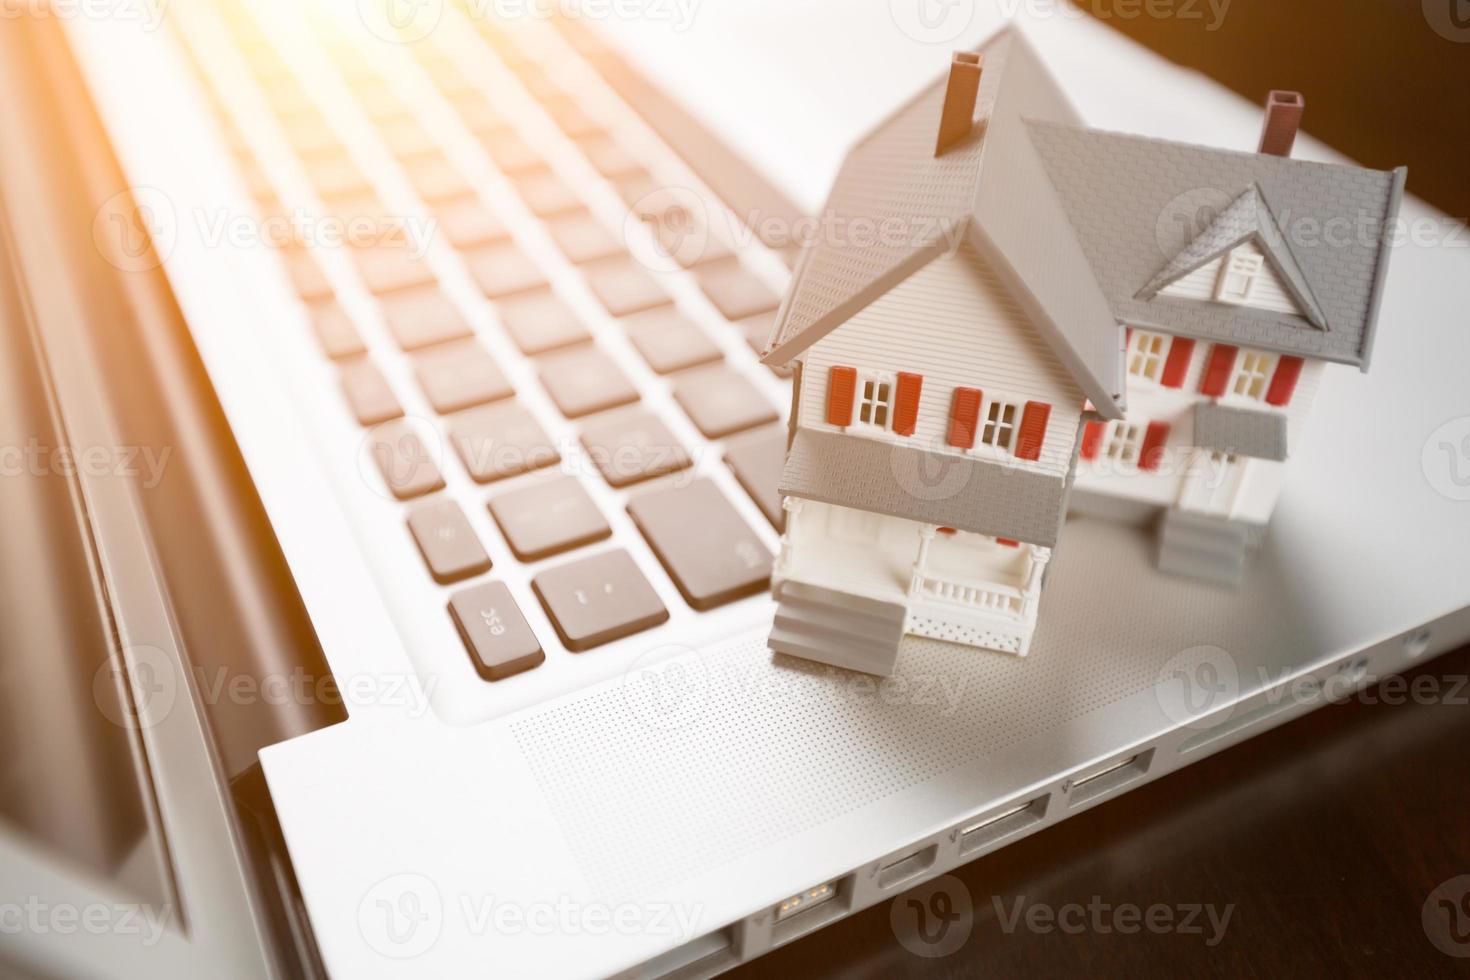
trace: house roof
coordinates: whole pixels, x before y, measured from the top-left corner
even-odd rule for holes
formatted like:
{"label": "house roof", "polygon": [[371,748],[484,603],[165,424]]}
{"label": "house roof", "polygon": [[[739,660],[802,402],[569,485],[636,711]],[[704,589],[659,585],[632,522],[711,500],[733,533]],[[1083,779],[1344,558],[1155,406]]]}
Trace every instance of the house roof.
{"label": "house roof", "polygon": [[1194,410],[1194,444],[1201,448],[1267,460],[1282,461],[1288,459],[1288,421],[1285,413],[1260,411],[1222,406],[1215,402],[1205,401],[1196,404]]}
{"label": "house roof", "polygon": [[[1397,214],[1406,171],[1384,171],[1212,148],[1098,130],[1032,117],[1025,124],[1117,318],[1130,325],[1367,367],[1388,260],[1388,233]],[[1302,315],[1160,295],[1161,286],[1250,236],[1256,238],[1301,307]],[[1199,230],[1199,217],[1216,215]]]}
{"label": "house roof", "polygon": [[779,493],[920,522],[1052,547],[1056,544],[1065,515],[1067,479],[982,458],[939,454],[890,442],[810,429],[797,429],[779,485]]}
{"label": "house roof", "polygon": [[[822,215],[829,233],[804,251],[777,320],[765,359],[769,364],[784,364],[936,258],[969,240],[998,274],[1086,394],[1106,417],[1122,417],[1125,394],[1121,332],[1056,192],[1046,178],[1024,122],[1036,117],[1076,124],[1078,118],[1032,48],[1015,29],[1005,29],[980,47],[984,60],[973,134],[938,158],[933,151],[948,80],[941,78],[888,118],[854,148],[841,169]],[[859,234],[858,229],[878,229],[880,234]]]}

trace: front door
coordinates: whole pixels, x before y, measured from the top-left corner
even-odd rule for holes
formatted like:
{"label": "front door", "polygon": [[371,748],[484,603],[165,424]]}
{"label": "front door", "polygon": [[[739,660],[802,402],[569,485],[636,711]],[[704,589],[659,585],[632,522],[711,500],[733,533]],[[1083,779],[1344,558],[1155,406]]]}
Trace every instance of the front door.
{"label": "front door", "polygon": [[1189,469],[1184,478],[1179,504],[1181,510],[1229,518],[1233,513],[1245,475],[1246,460],[1233,454],[1212,450],[1196,449],[1191,459]]}

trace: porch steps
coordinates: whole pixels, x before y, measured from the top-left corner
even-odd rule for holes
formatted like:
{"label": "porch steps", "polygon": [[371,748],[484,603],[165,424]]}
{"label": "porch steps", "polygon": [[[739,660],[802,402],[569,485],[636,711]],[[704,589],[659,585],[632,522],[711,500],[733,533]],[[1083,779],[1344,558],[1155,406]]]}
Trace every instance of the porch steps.
{"label": "porch steps", "polygon": [[1246,525],[1215,516],[1187,512],[1172,508],[1165,512],[1159,528],[1158,569],[1163,572],[1220,585],[1237,586],[1244,576],[1250,530]]}
{"label": "porch steps", "polygon": [[886,677],[893,675],[904,630],[907,606],[858,596],[801,582],[783,581],[774,593],[778,603],[769,643],[773,651],[835,666]]}

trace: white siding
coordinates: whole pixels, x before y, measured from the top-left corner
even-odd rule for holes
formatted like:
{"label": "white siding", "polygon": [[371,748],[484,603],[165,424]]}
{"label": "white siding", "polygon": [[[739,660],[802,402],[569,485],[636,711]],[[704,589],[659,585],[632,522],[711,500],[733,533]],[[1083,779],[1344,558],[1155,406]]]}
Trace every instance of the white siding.
{"label": "white siding", "polygon": [[[1264,264],[1254,283],[1248,306],[1283,313],[1301,315],[1301,309],[1283,283],[1269,260],[1254,242],[1246,242],[1233,251],[1265,257]],[[1227,253],[1192,272],[1159,291],[1162,296],[1214,302],[1215,289],[1222,265],[1233,253]]]}
{"label": "white siding", "polygon": [[[982,421],[992,397],[1014,402],[1020,407],[1029,399],[1050,403],[1052,408],[1041,458],[1036,464],[1014,460],[1012,464],[1064,476],[1071,464],[1084,394],[1016,302],[979,256],[967,246],[957,254],[938,258],[805,352],[799,424],[812,429],[832,429],[825,420],[829,367],[847,364],[861,371],[914,372],[924,376],[917,427],[913,437],[886,436],[854,426],[851,434],[882,438],[939,452],[961,452],[946,445],[953,390],[961,386],[983,390]],[[989,450],[977,448],[974,454],[982,456]]]}

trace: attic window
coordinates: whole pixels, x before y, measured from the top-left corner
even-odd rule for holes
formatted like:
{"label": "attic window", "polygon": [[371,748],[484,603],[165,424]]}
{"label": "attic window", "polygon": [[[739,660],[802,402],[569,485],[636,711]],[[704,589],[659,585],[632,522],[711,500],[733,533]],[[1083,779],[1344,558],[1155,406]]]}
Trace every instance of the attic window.
{"label": "attic window", "polygon": [[1247,303],[1258,278],[1264,266],[1264,256],[1259,253],[1238,249],[1231,253],[1221,265],[1221,270],[1216,285],[1214,299],[1219,302],[1238,305]]}
{"label": "attic window", "polygon": [[890,378],[869,376],[864,378],[861,385],[858,412],[858,419],[860,423],[885,430],[889,428],[892,412],[893,384]]}
{"label": "attic window", "polygon": [[1155,382],[1160,380],[1169,339],[1162,335],[1140,331],[1133,331],[1129,353],[1128,370],[1130,375]]}
{"label": "attic window", "polygon": [[986,416],[981,428],[980,440],[981,444],[1003,450],[1011,450],[1016,423],[1017,407],[1012,403],[997,401],[991,401],[988,407]]}

